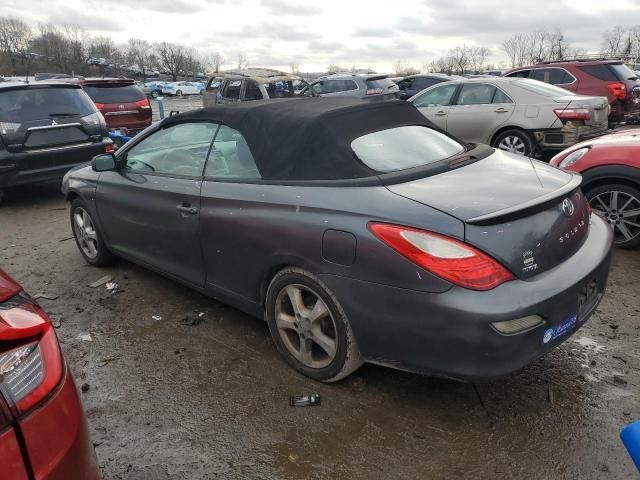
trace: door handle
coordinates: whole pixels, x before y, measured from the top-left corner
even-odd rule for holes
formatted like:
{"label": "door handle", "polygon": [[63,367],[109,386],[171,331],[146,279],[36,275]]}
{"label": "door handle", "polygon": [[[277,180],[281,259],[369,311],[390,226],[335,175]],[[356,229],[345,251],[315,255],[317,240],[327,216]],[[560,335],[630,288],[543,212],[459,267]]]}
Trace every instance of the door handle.
{"label": "door handle", "polygon": [[177,205],[176,208],[178,211],[192,215],[194,215],[198,213],[198,209],[189,205]]}
{"label": "door handle", "polygon": [[445,116],[446,114],[446,112],[440,111],[437,112],[433,115],[440,116]]}
{"label": "door handle", "polygon": [[499,108],[495,110],[494,111],[494,112],[499,113],[508,113],[508,110],[503,108]]}

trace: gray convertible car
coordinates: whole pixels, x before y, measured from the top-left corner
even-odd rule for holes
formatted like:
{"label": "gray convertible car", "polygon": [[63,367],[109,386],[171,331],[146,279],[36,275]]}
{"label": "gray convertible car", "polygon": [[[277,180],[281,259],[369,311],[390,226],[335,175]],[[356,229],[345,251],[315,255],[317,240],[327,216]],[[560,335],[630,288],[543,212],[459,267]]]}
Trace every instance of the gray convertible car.
{"label": "gray convertible car", "polygon": [[292,367],[314,379],[333,382],[345,377],[366,361],[426,374],[462,379],[494,377],[515,371],[557,346],[582,326],[603,297],[609,271],[612,232],[600,218],[592,215],[580,188],[581,176],[483,145],[465,144],[435,128],[414,106],[402,101],[370,103],[355,99],[307,98],[220,106],[169,117],[143,132],[116,153],[97,156],[90,165],[70,171],[63,183],[63,191],[71,203],[71,223],[78,247],[87,262],[101,267],[115,255],[138,263],[266,321],[278,351]]}

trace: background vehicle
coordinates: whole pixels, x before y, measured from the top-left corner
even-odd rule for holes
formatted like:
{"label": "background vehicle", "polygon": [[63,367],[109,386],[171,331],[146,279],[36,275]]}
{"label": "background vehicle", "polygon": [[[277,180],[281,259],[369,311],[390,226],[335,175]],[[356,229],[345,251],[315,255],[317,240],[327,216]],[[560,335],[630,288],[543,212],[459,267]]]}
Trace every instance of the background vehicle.
{"label": "background vehicle", "polygon": [[636,74],[629,69],[622,61],[608,60],[570,60],[559,62],[544,62],[540,64],[511,70],[503,75],[507,77],[530,78],[558,86],[578,94],[593,96],[606,96],[611,106],[611,111],[609,117],[611,121],[620,121],[624,119],[625,114],[639,106],[632,94],[632,90],[640,84]]}
{"label": "background vehicle", "polygon": [[90,265],[106,265],[114,254],[138,262],[262,319],[266,317],[276,346],[289,365],[317,380],[335,381],[345,377],[367,360],[414,371],[457,378],[489,377],[511,373],[552,349],[580,327],[601,300],[608,276],[612,233],[600,217],[591,218],[586,201],[579,188],[581,176],[482,145],[465,145],[437,130],[411,105],[403,101],[365,102],[355,98],[304,98],[202,109],[164,119],[111,155],[102,155],[68,175],[62,191],[71,202],[72,228],[81,254]]}
{"label": "background vehicle", "polygon": [[399,94],[399,88],[387,75],[369,74],[341,74],[339,73],[322,77],[311,83],[310,87],[314,92],[320,96],[343,96],[363,98],[390,99],[398,98]]}
{"label": "background vehicle", "polygon": [[167,82],[162,85],[162,94],[172,96],[197,95],[201,93],[201,88],[196,84],[192,82],[182,81],[177,82]]}
{"label": "background vehicle", "polygon": [[285,98],[297,95],[309,84],[298,76],[276,70],[260,68],[248,68],[241,70],[229,72],[221,76],[212,77],[208,82],[203,92],[203,107],[214,105],[275,98]]}
{"label": "background vehicle", "polygon": [[148,85],[142,82],[138,81],[134,83],[146,96],[147,98],[151,97],[151,89]]}
{"label": "background vehicle", "polygon": [[95,155],[111,150],[113,144],[107,137],[107,128],[104,118],[80,86],[68,83],[42,81],[29,84],[24,83],[4,82],[0,84],[0,199],[5,188],[24,184],[57,181],[74,165],[88,161]]}
{"label": "background vehicle", "polygon": [[169,82],[159,81],[154,81],[150,82],[147,82],[146,84],[150,91],[150,95],[152,98],[156,98],[160,95],[162,95],[162,86]]}
{"label": "background vehicle", "polygon": [[551,160],[550,164],[583,174],[582,188],[594,211],[614,227],[616,246],[626,248],[640,245],[640,131],[631,129],[593,139],[576,145],[560,153]]}
{"label": "background vehicle", "polygon": [[425,89],[436,84],[448,81],[454,80],[454,77],[442,74],[419,74],[417,75],[412,75],[404,78],[396,82],[399,88],[399,98],[402,100],[407,100],[416,94]]}
{"label": "background vehicle", "polygon": [[129,135],[135,135],[152,123],[152,111],[148,98],[132,79],[108,78],[87,78],[84,83],[84,89],[94,102],[106,120],[109,130],[119,130],[126,129]]}
{"label": "background vehicle", "polygon": [[78,84],[82,84],[84,80],[84,77],[80,76],[66,74],[56,73],[36,73],[34,76],[35,81],[54,80]]}
{"label": "background vehicle", "polygon": [[96,480],[100,477],[92,444],[88,433],[86,421],[73,378],[62,355],[55,331],[46,314],[16,282],[0,269],[0,476],[7,480],[26,480],[35,478],[45,480]]}
{"label": "background vehicle", "polygon": [[574,144],[584,138],[604,133],[607,128],[608,105],[606,98],[580,96],[563,89],[534,80],[515,78],[486,77],[446,82],[429,88],[408,100],[438,127],[467,142],[483,143],[522,155],[529,155],[547,150],[558,150]]}

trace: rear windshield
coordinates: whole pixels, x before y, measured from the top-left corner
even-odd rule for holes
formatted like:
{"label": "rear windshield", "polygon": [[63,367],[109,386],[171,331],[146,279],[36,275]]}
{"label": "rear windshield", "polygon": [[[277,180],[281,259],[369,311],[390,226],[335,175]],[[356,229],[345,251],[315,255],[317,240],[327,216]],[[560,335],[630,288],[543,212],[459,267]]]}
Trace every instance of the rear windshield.
{"label": "rear windshield", "polygon": [[52,117],[73,116],[84,116],[94,113],[96,109],[92,102],[82,90],[69,88],[29,88],[23,89],[0,91],[0,122],[22,123],[34,120],[47,119]]}
{"label": "rear windshield", "polygon": [[371,89],[380,88],[387,90],[389,86],[390,87],[397,87],[397,85],[391,79],[385,78],[387,79],[368,80],[366,81],[367,87]]}
{"label": "rear windshield", "polygon": [[569,95],[573,96],[576,94],[565,89],[536,80],[528,79],[522,79],[520,80],[515,80],[513,84],[530,91],[544,96],[552,98]]}
{"label": "rear windshield", "polygon": [[370,168],[381,173],[394,172],[420,166],[428,165],[464,152],[464,148],[460,143],[441,133],[427,127],[415,125],[416,126],[402,126],[376,132],[362,136],[352,141],[351,147],[358,159]]}
{"label": "rear windshield", "polygon": [[108,84],[104,85],[85,85],[84,89],[94,102],[106,104],[119,103],[127,103],[140,101],[146,98],[145,94],[136,85],[113,85]]}
{"label": "rear windshield", "polygon": [[626,80],[632,80],[637,79],[637,75],[628,67],[622,64],[609,64],[610,68],[615,72],[619,80],[623,81]]}

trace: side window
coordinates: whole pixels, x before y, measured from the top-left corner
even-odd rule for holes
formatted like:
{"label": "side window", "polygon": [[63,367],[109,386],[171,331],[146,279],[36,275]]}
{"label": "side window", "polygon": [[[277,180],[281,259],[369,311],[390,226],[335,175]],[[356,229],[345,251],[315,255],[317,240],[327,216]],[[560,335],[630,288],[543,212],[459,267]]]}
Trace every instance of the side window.
{"label": "side window", "polygon": [[413,103],[415,107],[424,107],[445,106],[449,105],[452,97],[458,85],[456,84],[449,84],[438,87],[426,92],[415,100]]}
{"label": "side window", "polygon": [[253,80],[247,80],[246,83],[244,98],[245,101],[260,100],[263,98],[261,92],[257,83]]}
{"label": "side window", "polygon": [[438,83],[441,83],[441,81],[436,79],[430,78],[422,78],[420,77],[415,79],[414,84],[414,89],[419,90],[421,90],[429,87]]}
{"label": "side window", "polygon": [[492,85],[470,83],[463,85],[458,98],[457,105],[476,105],[491,104],[495,91],[495,87]]}
{"label": "side window", "polygon": [[514,102],[510,97],[501,90],[497,88],[496,87],[492,103],[497,104],[513,104]]}
{"label": "side window", "polygon": [[413,84],[416,79],[404,79],[398,82],[399,91],[400,90],[406,90],[411,89]]}
{"label": "side window", "polygon": [[548,83],[555,85],[559,85],[572,83],[575,79],[574,77],[565,70],[561,68],[545,68],[541,69],[536,69],[533,74],[531,78]]}
{"label": "side window", "polygon": [[174,125],[156,132],[131,148],[126,155],[125,170],[133,172],[163,174],[178,176],[201,176],[204,168],[208,152],[218,126],[219,125],[207,122],[199,122]]}
{"label": "side window", "polygon": [[233,129],[223,125],[220,128],[214,140],[213,147],[205,168],[205,176],[213,178],[224,179],[234,178],[239,179],[260,179],[261,177],[248,145],[241,133]]}
{"label": "side window", "polygon": [[514,72],[504,76],[508,77],[526,78],[530,78],[529,77],[531,70],[519,70],[521,71]]}
{"label": "side window", "polygon": [[337,90],[335,91],[341,91],[339,92],[346,91],[356,90],[359,88],[358,87],[355,81],[351,80],[338,80],[337,82],[336,80],[337,86]]}
{"label": "side window", "polygon": [[226,83],[222,96],[222,97],[232,99],[239,99],[240,95],[241,85],[242,84],[241,80],[231,80]]}
{"label": "side window", "polygon": [[602,64],[598,65],[577,66],[579,69],[595,78],[606,81],[619,81],[615,74],[613,70],[610,69],[608,65]]}
{"label": "side window", "polygon": [[317,94],[321,94],[330,93],[328,83],[327,81],[322,80],[312,84],[311,87]]}

